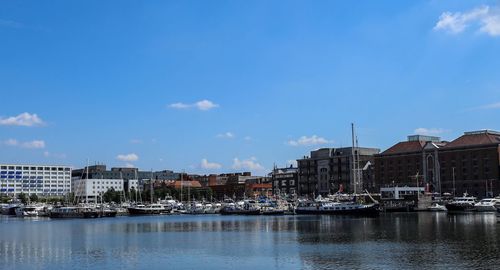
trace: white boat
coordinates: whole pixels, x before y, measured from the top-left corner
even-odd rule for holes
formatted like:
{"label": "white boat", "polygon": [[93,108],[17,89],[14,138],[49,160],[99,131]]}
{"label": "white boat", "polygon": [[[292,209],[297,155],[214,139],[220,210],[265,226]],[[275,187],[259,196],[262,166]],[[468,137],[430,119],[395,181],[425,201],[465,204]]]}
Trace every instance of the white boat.
{"label": "white boat", "polygon": [[496,207],[497,203],[499,203],[500,202],[498,199],[494,198],[485,198],[487,199],[483,199],[474,205],[475,210],[479,212],[495,212],[497,208]]}
{"label": "white boat", "polygon": [[158,215],[171,213],[171,208],[168,208],[161,204],[156,204],[142,205],[143,204],[127,208],[130,215]]}
{"label": "white boat", "polygon": [[296,214],[312,214],[316,215],[320,214],[341,215],[360,215],[372,216],[379,215],[378,204],[374,203],[368,204],[364,204],[353,202],[327,202],[321,201],[317,202],[311,201],[304,201],[299,203],[295,210]]}
{"label": "white boat", "polygon": [[477,202],[476,197],[470,196],[469,197],[467,193],[464,193],[464,196],[460,197],[456,197],[450,202],[446,204],[446,207],[449,212],[471,212],[477,210],[475,209],[475,205]]}
{"label": "white boat", "polygon": [[36,217],[40,216],[45,215],[45,213],[46,207],[43,205],[26,205],[22,206],[19,206],[21,207],[15,209],[16,216],[19,217]]}
{"label": "white boat", "polygon": [[439,203],[435,203],[433,204],[429,207],[427,209],[428,211],[437,212],[443,211],[447,211],[447,208],[443,205],[437,204]]}

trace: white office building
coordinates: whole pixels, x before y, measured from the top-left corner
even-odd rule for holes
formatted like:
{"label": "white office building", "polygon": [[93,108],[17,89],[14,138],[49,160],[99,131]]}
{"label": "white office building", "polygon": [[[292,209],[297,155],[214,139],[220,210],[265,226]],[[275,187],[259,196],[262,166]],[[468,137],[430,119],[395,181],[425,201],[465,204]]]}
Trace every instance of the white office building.
{"label": "white office building", "polygon": [[35,194],[38,196],[63,196],[69,193],[71,189],[71,168],[66,166],[31,165],[7,164],[0,164],[0,194],[8,196],[16,196],[21,193],[24,193],[30,195]]}
{"label": "white office building", "polygon": [[74,195],[84,201],[93,201],[100,196],[101,196],[107,191],[111,189],[115,191],[122,192],[124,189],[124,179],[83,179],[79,177],[73,177],[72,182],[72,191]]}

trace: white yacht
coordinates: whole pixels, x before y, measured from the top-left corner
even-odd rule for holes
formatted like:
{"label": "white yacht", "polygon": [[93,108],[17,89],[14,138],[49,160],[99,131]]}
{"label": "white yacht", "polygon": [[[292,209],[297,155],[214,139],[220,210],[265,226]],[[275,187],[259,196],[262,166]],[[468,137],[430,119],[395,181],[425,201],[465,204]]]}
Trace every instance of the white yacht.
{"label": "white yacht", "polygon": [[447,208],[443,205],[437,203],[433,203],[430,207],[427,208],[428,211],[435,212],[447,211]]}
{"label": "white yacht", "polygon": [[483,199],[474,205],[475,210],[479,212],[495,212],[497,208],[496,207],[499,202],[500,204],[500,202],[498,199],[494,198],[486,198],[484,199]]}
{"label": "white yacht", "polygon": [[476,197],[470,196],[466,193],[461,197],[456,197],[450,202],[445,205],[448,211],[451,212],[468,212],[475,211],[475,205],[477,202]]}
{"label": "white yacht", "polygon": [[46,207],[43,205],[23,205],[25,206],[21,206],[15,209],[15,213],[17,217],[37,217],[45,214]]}

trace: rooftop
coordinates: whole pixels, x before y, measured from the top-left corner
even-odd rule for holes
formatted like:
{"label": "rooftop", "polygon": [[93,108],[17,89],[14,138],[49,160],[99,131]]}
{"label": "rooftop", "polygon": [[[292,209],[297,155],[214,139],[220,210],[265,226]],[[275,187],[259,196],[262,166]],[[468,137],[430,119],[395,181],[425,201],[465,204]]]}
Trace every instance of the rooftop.
{"label": "rooftop", "polygon": [[468,146],[475,145],[496,144],[500,144],[500,132],[489,130],[482,130],[476,131],[466,132],[460,137],[447,144],[445,148],[454,147]]}

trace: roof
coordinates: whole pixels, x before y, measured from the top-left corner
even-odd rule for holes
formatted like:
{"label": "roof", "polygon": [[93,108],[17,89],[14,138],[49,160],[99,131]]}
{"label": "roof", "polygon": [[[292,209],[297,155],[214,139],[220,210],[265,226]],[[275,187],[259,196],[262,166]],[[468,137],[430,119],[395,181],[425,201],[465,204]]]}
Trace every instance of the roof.
{"label": "roof", "polygon": [[477,145],[496,144],[500,144],[500,134],[494,132],[485,131],[481,132],[468,132],[451,142],[446,145],[445,148],[456,147],[468,146]]}
{"label": "roof", "polygon": [[422,151],[423,147],[425,146],[426,142],[422,141],[407,141],[403,142],[400,142],[394,145],[385,151],[380,154],[384,154],[383,155],[389,154],[406,153],[411,152],[415,152]]}
{"label": "roof", "polygon": [[168,186],[173,187],[177,189],[177,188],[181,188],[181,185],[183,188],[190,187],[194,188],[198,188],[202,187],[199,181],[174,181],[176,182],[169,183]]}

